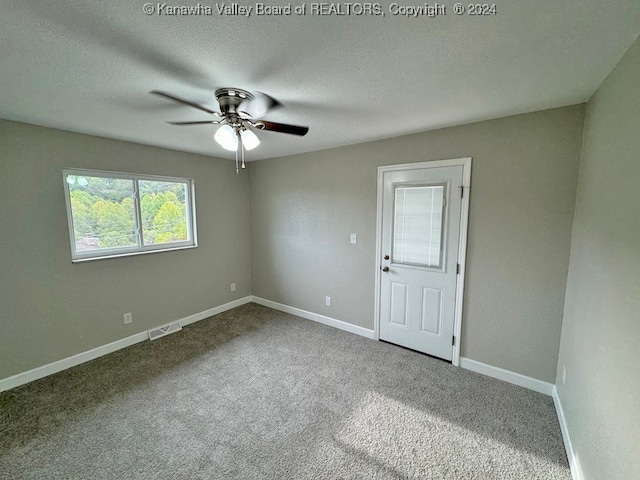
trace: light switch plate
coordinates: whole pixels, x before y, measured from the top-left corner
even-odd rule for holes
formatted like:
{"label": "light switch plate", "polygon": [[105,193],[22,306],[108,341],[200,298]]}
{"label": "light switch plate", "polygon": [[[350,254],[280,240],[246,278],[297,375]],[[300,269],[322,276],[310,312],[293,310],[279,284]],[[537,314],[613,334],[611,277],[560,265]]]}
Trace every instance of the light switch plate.
{"label": "light switch plate", "polygon": [[351,233],[350,236],[350,243],[352,244],[356,244],[357,242],[357,237],[356,233]]}

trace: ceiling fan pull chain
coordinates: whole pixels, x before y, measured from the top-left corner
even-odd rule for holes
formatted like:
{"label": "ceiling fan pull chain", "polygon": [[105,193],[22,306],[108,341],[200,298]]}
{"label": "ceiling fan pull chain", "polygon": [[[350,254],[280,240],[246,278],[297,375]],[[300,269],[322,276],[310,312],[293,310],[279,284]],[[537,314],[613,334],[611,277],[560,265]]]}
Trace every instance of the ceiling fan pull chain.
{"label": "ceiling fan pull chain", "polygon": [[236,169],[236,174],[239,174],[239,163],[238,148],[240,148],[239,144],[235,151]]}
{"label": "ceiling fan pull chain", "polygon": [[242,151],[242,159],[241,168],[243,169],[247,168],[245,166],[245,153],[244,142],[243,144],[241,140],[240,142]]}

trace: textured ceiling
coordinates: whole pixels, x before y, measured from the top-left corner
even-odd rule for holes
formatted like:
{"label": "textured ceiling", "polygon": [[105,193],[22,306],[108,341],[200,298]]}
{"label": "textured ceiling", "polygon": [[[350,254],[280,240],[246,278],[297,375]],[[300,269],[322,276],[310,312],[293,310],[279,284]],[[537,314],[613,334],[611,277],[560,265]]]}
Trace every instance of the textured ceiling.
{"label": "textured ceiling", "polygon": [[[216,109],[213,90],[224,85],[268,93],[285,105],[265,118],[269,120],[310,126],[310,133],[305,138],[260,131],[261,146],[247,155],[254,160],[334,147],[586,101],[640,32],[640,2],[636,0],[502,1],[496,4],[498,14],[486,16],[455,15],[452,1],[445,1],[446,16],[410,18],[392,15],[387,2],[380,4],[385,16],[357,15],[313,15],[308,1],[306,15],[257,15],[254,2],[238,2],[254,8],[250,17],[217,14],[218,4],[209,1],[173,0],[166,5],[211,6],[214,15],[181,16],[157,15],[162,3],[150,2],[156,11],[152,16],[143,12],[144,1],[68,1],[0,0],[0,118],[231,159],[232,154],[223,150],[211,139],[212,126],[181,127],[166,125],[165,120],[207,120],[207,114],[148,94],[151,89],[164,90]],[[425,5],[419,2],[397,2],[401,5]],[[277,0],[266,4],[287,5]]]}

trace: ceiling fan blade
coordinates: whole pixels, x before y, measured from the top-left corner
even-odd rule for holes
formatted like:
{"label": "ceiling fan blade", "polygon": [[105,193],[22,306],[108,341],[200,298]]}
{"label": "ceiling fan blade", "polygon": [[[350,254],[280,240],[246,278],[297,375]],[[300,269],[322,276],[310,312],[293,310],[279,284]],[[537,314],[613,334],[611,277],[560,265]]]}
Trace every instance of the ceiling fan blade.
{"label": "ceiling fan blade", "polygon": [[238,106],[237,111],[247,115],[252,118],[257,119],[262,118],[268,112],[282,106],[280,102],[274,98],[261,92],[257,92],[254,96],[254,98],[245,100]]}
{"label": "ceiling fan blade", "polygon": [[195,103],[178,97],[168,93],[156,90],[152,90],[150,93],[181,103],[198,109],[207,113],[217,116],[221,116],[221,114],[205,107]]}
{"label": "ceiling fan blade", "polygon": [[194,125],[213,124],[217,124],[221,122],[213,120],[210,120],[206,121],[192,121],[172,122],[165,122],[174,125],[184,126],[187,125]]}
{"label": "ceiling fan blade", "polygon": [[307,127],[292,125],[261,120],[254,125],[258,128],[265,130],[296,135],[303,136],[307,134],[310,129]]}

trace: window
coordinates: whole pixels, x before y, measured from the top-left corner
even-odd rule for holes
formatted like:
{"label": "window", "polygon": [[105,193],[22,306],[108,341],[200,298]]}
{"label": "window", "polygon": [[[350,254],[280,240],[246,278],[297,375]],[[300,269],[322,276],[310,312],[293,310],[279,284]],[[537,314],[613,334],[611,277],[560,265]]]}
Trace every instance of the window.
{"label": "window", "polygon": [[393,262],[426,267],[441,267],[441,250],[443,226],[444,186],[440,185],[433,186],[399,186],[395,188],[393,242]]}
{"label": "window", "polygon": [[193,247],[197,246],[196,235],[193,180],[187,179],[84,170],[64,169],[63,174],[73,262]]}

